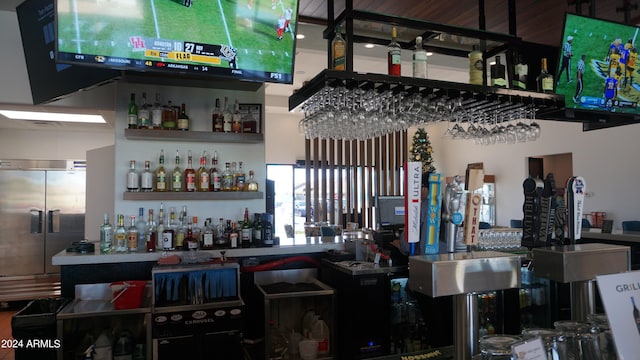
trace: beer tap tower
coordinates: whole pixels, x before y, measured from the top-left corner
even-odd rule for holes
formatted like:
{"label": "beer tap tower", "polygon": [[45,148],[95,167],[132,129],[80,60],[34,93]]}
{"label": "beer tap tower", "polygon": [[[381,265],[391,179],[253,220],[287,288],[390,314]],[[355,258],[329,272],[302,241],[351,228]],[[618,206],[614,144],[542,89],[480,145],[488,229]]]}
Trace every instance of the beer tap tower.
{"label": "beer tap tower", "polygon": [[442,219],[445,224],[445,237],[447,252],[452,253],[456,252],[456,250],[461,251],[467,250],[465,247],[456,246],[459,242],[458,233],[464,217],[460,211],[463,192],[461,184],[462,180],[458,174],[453,179],[451,183],[448,183],[445,189],[445,211],[442,216]]}

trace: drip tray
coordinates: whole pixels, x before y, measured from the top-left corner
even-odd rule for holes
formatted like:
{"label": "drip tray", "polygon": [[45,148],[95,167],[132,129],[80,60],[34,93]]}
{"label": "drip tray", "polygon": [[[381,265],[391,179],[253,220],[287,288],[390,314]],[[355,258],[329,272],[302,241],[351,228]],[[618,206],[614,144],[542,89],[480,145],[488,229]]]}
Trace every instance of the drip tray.
{"label": "drip tray", "polygon": [[309,283],[305,282],[301,283],[277,282],[277,283],[262,285],[262,289],[268,294],[272,294],[291,293],[298,292],[315,291],[324,290],[320,286],[314,283]]}

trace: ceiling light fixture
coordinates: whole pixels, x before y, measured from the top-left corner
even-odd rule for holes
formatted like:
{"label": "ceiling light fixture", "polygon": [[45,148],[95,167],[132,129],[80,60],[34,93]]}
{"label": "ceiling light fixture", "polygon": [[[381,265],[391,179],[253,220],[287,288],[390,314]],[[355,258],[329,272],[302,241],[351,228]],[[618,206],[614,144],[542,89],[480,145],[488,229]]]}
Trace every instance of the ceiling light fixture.
{"label": "ceiling light fixture", "polygon": [[368,43],[364,45],[365,48],[370,49],[375,47],[375,45],[370,43]]}
{"label": "ceiling light fixture", "polygon": [[304,39],[305,37],[305,35],[303,34],[297,34],[296,37],[296,39]]}
{"label": "ceiling light fixture", "polygon": [[28,111],[12,110],[0,110],[0,114],[8,118],[18,120],[43,121],[73,122],[78,123],[106,123],[105,119],[101,115],[85,114],[60,113]]}

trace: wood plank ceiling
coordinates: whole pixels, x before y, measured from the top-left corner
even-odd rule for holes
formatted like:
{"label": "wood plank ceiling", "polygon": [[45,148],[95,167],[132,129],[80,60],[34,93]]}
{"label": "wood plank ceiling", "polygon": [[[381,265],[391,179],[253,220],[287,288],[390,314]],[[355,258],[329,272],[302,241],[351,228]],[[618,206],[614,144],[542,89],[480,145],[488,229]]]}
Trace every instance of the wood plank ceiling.
{"label": "wood plank ceiling", "polygon": [[[391,15],[412,18],[451,25],[479,29],[479,13],[478,0],[401,0],[397,1],[383,0],[353,0],[354,8]],[[559,47],[561,43],[560,39],[565,12],[576,13],[575,0],[516,0],[516,35],[526,41]],[[635,0],[593,0],[595,7],[595,17],[618,22],[625,22],[625,14],[622,10],[625,6],[629,7],[629,23],[634,24],[640,22],[640,11]],[[508,0],[485,0],[486,24],[486,30],[501,33],[509,33],[508,22]],[[302,22],[325,23],[327,16],[327,10],[326,1],[312,0],[300,0],[299,15]],[[590,5],[587,0],[583,0],[581,10],[583,15],[589,15]],[[335,1],[336,15],[344,9],[344,0]]]}

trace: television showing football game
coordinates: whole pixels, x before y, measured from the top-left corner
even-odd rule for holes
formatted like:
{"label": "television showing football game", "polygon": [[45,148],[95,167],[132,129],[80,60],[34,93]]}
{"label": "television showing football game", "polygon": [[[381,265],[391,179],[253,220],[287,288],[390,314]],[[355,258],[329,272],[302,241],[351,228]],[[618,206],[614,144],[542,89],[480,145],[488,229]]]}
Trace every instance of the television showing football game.
{"label": "television showing football game", "polygon": [[296,37],[298,0],[56,0],[57,62],[99,66],[125,70],[151,71],[218,76],[261,82],[292,83]]}
{"label": "television showing football game", "polygon": [[637,43],[640,39],[638,27],[572,14],[566,14],[558,67],[555,72],[556,93],[565,96],[566,107],[581,110],[595,111],[624,114],[639,114],[638,103],[640,99],[640,80]]}

